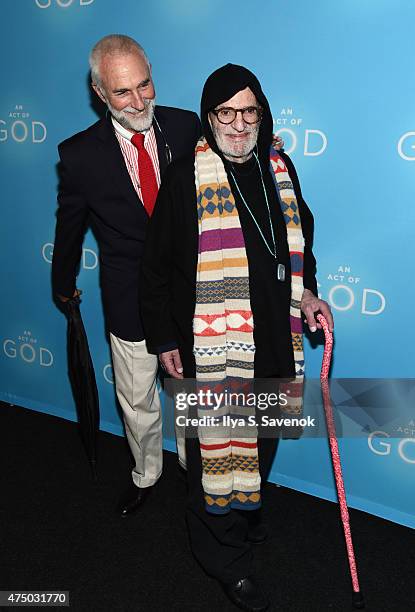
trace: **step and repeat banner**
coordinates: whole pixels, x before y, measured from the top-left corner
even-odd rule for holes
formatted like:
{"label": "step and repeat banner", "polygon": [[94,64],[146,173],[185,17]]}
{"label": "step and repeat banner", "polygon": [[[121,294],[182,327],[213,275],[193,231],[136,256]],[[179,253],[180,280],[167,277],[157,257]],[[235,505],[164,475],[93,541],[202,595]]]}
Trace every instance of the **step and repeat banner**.
{"label": "step and repeat banner", "polygon": [[[271,104],[276,132],[281,135],[299,173],[303,194],[315,216],[315,247],[320,295],[332,305],[336,323],[333,374],[336,379],[410,379],[414,377],[414,324],[410,313],[415,302],[414,279],[415,93],[413,35],[415,4],[410,0],[396,0],[393,7],[386,0],[300,1],[264,0],[258,4],[247,0],[152,0],[2,0],[1,7],[2,91],[0,95],[0,137],[2,220],[1,229],[2,267],[0,400],[73,420],[77,417],[67,376],[65,319],[52,302],[50,278],[55,222],[57,179],[57,143],[97,121],[96,103],[89,87],[88,53],[97,40],[108,33],[126,33],[141,42],[151,60],[158,103],[198,111],[203,82],[214,69],[228,62],[245,65],[258,76]],[[340,440],[348,498],[350,505],[415,528],[413,493],[415,482],[415,421],[407,411],[394,431],[379,423],[362,425],[363,435]],[[104,329],[98,281],[98,251],[90,232],[86,234],[78,282],[83,291],[82,312],[89,339],[99,388],[102,429],[119,435],[123,433],[115,398],[109,348]],[[328,499],[336,499],[326,438],[282,441],[271,475],[271,481]],[[323,346],[306,341],[306,360],[309,376],[318,377]],[[174,438],[166,432],[165,447],[174,451]],[[402,395],[395,400],[398,414]]]}

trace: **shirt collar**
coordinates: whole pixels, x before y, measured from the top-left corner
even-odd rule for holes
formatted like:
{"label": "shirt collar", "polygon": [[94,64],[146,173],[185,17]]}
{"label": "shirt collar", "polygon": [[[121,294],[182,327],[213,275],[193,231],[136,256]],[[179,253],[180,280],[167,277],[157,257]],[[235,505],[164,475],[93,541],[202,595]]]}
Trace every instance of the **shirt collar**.
{"label": "shirt collar", "polygon": [[[124,138],[129,141],[131,141],[131,139],[134,134],[125,128],[111,115],[112,125],[113,123],[114,128],[118,134]],[[145,139],[150,130],[146,130],[146,131],[141,132],[142,134],[143,132]]]}

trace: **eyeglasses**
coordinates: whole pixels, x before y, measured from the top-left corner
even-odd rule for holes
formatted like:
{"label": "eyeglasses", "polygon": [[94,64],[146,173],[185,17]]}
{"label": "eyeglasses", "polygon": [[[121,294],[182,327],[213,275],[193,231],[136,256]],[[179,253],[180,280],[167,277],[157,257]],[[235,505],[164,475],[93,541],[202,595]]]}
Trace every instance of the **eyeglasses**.
{"label": "eyeglasses", "polygon": [[262,108],[254,106],[249,106],[241,109],[237,109],[230,107],[223,107],[218,109],[214,109],[211,111],[216,117],[220,123],[225,124],[229,124],[233,122],[238,115],[236,114],[240,112],[245,123],[249,124],[253,124],[257,123],[261,120],[262,116]]}

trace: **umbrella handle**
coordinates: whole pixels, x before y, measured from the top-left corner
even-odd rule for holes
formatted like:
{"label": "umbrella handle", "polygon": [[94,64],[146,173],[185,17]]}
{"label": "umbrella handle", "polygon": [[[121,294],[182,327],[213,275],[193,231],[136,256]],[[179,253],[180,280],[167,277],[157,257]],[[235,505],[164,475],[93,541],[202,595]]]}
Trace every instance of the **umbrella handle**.
{"label": "umbrella handle", "polygon": [[353,597],[352,602],[354,607],[358,609],[364,608],[365,604],[360,589],[350,526],[349,516],[342,472],[341,462],[331,404],[330,394],[328,381],[332,355],[333,345],[333,335],[329,328],[328,323],[324,316],[320,313],[316,316],[323,329],[325,337],[325,345],[320,376],[327,427],[333,468],[335,479],[338,499],[346,544],[350,572],[353,588]]}

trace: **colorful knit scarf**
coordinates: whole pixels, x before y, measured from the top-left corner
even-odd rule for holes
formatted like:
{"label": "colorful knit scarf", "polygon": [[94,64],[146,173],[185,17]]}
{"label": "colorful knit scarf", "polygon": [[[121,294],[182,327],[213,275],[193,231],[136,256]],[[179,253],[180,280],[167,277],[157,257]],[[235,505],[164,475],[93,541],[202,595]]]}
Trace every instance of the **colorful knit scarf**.
{"label": "colorful knit scarf", "polygon": [[[253,334],[254,324],[250,301],[248,264],[243,233],[236,205],[222,160],[209,146],[203,136],[196,145],[195,176],[197,196],[199,242],[196,287],[196,303],[193,324],[197,384],[207,384],[211,381],[240,380],[249,382],[254,376],[255,347]],[[238,430],[222,428],[215,438],[214,428],[198,427],[203,470],[202,480],[205,496],[206,510],[215,514],[225,514],[232,508],[251,510],[259,508],[261,504],[257,439],[255,430],[251,437],[238,436]],[[300,304],[303,292],[303,263],[304,243],[298,206],[292,183],[285,163],[276,150],[270,147],[270,164],[286,224],[291,267],[291,290],[290,323],[296,371],[296,383],[303,382],[304,362]],[[290,390],[290,404],[283,410],[293,413],[301,412],[302,397],[301,384]],[[222,417],[230,409],[226,406],[215,412],[215,417]],[[198,414],[210,413],[204,407]]]}

